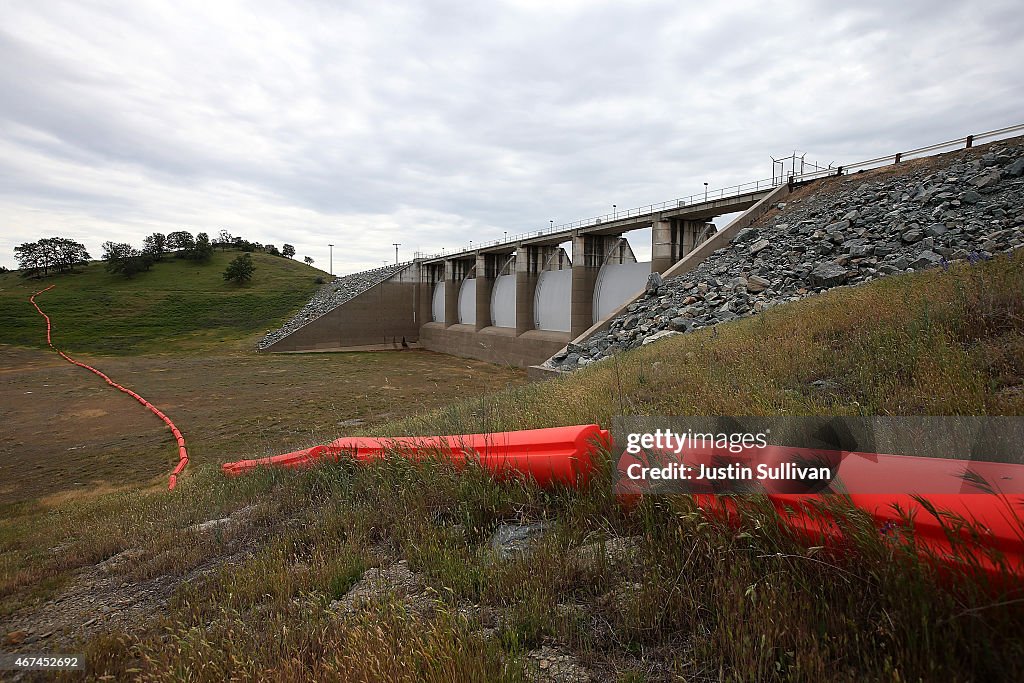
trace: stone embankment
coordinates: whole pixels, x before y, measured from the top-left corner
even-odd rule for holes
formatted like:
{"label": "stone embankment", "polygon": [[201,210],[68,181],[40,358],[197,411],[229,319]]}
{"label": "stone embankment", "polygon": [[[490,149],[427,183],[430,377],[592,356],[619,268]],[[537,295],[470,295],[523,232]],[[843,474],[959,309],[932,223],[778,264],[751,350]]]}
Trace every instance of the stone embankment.
{"label": "stone embankment", "polygon": [[319,289],[299,313],[277,330],[270,332],[256,344],[259,350],[267,348],[284,337],[392,276],[409,264],[398,264],[365,271],[337,278]]}
{"label": "stone embankment", "polygon": [[1024,246],[1024,141],[1018,139],[908,163],[904,174],[899,166],[823,181],[802,189],[757,224],[736,234],[729,246],[717,250],[691,272],[663,281],[653,276],[645,294],[600,332],[578,344],[571,344],[544,365],[568,371],[669,335],[689,332],[766,310],[770,307],[840,286],[864,283],[885,276],[948,265],[952,261],[986,259]]}

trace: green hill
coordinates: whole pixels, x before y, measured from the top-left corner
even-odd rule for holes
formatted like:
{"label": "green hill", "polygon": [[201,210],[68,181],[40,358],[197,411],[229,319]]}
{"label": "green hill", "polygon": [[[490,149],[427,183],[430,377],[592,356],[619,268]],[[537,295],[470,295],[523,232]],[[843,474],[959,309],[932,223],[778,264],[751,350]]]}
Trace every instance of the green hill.
{"label": "green hill", "polygon": [[13,272],[0,275],[0,343],[34,347],[45,347],[45,325],[28,300],[31,294],[52,284],[56,287],[36,299],[53,321],[54,342],[65,351],[107,354],[132,354],[245,348],[269,329],[275,328],[307,301],[317,287],[316,278],[327,274],[295,260],[255,253],[256,272],[251,283],[243,286],[223,281],[223,270],[240,252],[216,252],[209,263],[201,264],[167,257],[150,271],[130,279],[107,273],[100,262],[94,262],[80,272],[41,279],[26,279]]}

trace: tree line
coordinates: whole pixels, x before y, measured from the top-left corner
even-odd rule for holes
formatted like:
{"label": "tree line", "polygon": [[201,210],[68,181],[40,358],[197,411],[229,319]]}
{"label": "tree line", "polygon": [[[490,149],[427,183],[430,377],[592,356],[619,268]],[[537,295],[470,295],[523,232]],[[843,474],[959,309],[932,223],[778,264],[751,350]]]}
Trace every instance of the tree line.
{"label": "tree line", "polygon": [[131,244],[108,241],[102,245],[105,269],[109,272],[130,277],[138,273],[150,270],[153,265],[163,259],[165,255],[173,254],[175,258],[191,260],[203,263],[209,261],[214,251],[213,245],[207,233],[201,232],[194,236],[186,231],[178,231],[167,234],[154,233],[144,239],[142,250],[134,248]]}
{"label": "tree line", "polygon": [[37,241],[24,243],[15,247],[14,252],[22,275],[28,277],[43,277],[52,273],[59,273],[72,271],[76,266],[85,266],[91,258],[83,244],[70,239],[58,237],[41,239]]}
{"label": "tree line", "polygon": [[[285,243],[280,250],[273,244],[263,244],[232,235],[224,229],[213,240],[205,231],[193,236],[190,232],[182,230],[166,234],[155,232],[145,238],[140,249],[129,243],[108,241],[103,243],[102,259],[108,272],[129,277],[149,270],[158,262],[169,256],[204,263],[209,261],[216,249],[249,252],[260,251],[277,256],[292,258],[296,255],[295,246]],[[14,248],[21,276],[41,278],[53,273],[72,272],[77,266],[86,266],[91,258],[83,244],[67,238],[53,237],[24,243]],[[225,279],[244,281],[250,278],[253,270],[250,259],[240,270],[237,263],[230,278],[225,272]],[[304,260],[309,266],[314,262],[308,255]],[[249,277],[236,277],[242,271]]]}

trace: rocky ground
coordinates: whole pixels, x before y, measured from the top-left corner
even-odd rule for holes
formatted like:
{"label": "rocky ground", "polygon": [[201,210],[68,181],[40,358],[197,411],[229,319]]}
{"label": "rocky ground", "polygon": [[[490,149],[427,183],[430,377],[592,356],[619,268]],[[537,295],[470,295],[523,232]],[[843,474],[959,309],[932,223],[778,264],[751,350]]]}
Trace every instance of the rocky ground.
{"label": "rocky ground", "polygon": [[[175,590],[183,583],[201,581],[227,566],[243,563],[254,554],[245,529],[256,508],[249,506],[226,517],[206,521],[184,530],[187,535],[217,535],[223,547],[196,567],[179,575],[164,574],[141,581],[131,580],[132,566],[147,555],[143,549],[129,549],[77,573],[73,582],[58,596],[35,609],[21,611],[5,621],[4,647],[12,651],[48,650],[79,646],[83,639],[112,631],[128,631],[163,614]],[[355,616],[378,601],[397,600],[411,613],[430,619],[444,603],[442,594],[432,586],[428,577],[411,570],[406,560],[397,560],[381,545],[381,566],[368,568],[346,594],[330,603],[327,610],[339,619]],[[573,653],[552,639],[525,653],[526,667],[533,680],[548,683],[583,683],[604,679],[609,672],[590,671]],[[513,522],[500,525],[488,543],[498,562],[530,554],[550,525],[543,522]],[[637,538],[613,538],[577,548],[582,562],[626,566],[637,553]],[[463,602],[456,613],[487,638],[498,637],[507,621],[504,609]],[[588,617],[583,605],[560,604],[554,607],[560,614],[584,620]],[[631,599],[627,590],[611,593],[604,599],[616,603]],[[11,680],[26,680],[26,674],[15,674]]]}
{"label": "rocky ground", "polygon": [[569,371],[669,335],[689,332],[763,311],[770,307],[840,286],[860,284],[885,276],[944,266],[955,260],[984,260],[1024,246],[1024,142],[1020,138],[908,164],[906,174],[889,169],[818,182],[803,189],[754,226],[740,231],[729,246],[716,251],[690,273],[663,281],[654,276],[644,297],[632,304],[604,330],[554,356],[545,365]]}
{"label": "rocky ground", "polygon": [[[164,574],[139,580],[133,573],[141,562],[152,560],[143,549],[128,549],[94,565],[82,568],[58,596],[36,607],[22,610],[3,620],[4,646],[45,651],[66,646],[81,638],[112,630],[130,630],[162,613],[175,590],[181,583],[200,580],[213,574],[226,565],[243,563],[253,552],[244,536],[233,537],[238,527],[246,522],[253,510],[251,506],[237,511],[228,517],[206,521],[185,530],[194,540],[206,535],[219,534],[225,542],[219,554],[215,554],[183,574]],[[58,555],[63,548],[57,547],[50,550]]]}
{"label": "rocky ground", "polygon": [[396,273],[408,264],[398,264],[360,272],[338,278],[320,288],[300,312],[279,329],[269,333],[257,343],[258,349],[263,350],[308,323],[318,318]]}
{"label": "rocky ground", "polygon": [[[375,601],[397,598],[409,612],[428,617],[443,603],[441,594],[431,586],[428,578],[411,570],[404,559],[389,565],[367,569],[347,594],[331,603],[328,609],[339,617],[351,616]],[[547,683],[588,683],[593,680],[608,680],[613,672],[591,669],[567,648],[553,639],[548,640],[525,653],[526,668],[531,680]],[[497,560],[502,561],[521,555],[529,555],[549,526],[545,523],[504,523],[494,533],[489,544]],[[576,549],[581,561],[596,564],[606,563],[612,566],[625,568],[637,552],[637,539],[627,537],[595,542]],[[502,609],[463,602],[457,611],[459,617],[475,627],[486,638],[497,638],[508,621]],[[559,604],[552,607],[563,617],[588,622],[591,616],[583,605]],[[617,590],[602,598],[619,607],[632,598],[628,591]],[[598,629],[601,624],[591,623],[587,628]]]}

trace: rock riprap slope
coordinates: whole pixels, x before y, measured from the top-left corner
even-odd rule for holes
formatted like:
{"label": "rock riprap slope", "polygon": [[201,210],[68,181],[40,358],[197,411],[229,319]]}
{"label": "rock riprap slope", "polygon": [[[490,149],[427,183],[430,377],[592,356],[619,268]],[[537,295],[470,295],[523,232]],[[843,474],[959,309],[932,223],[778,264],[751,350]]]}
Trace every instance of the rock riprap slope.
{"label": "rock riprap slope", "polygon": [[951,261],[985,259],[1023,246],[1024,234],[1024,140],[1014,140],[911,163],[907,172],[898,175],[891,169],[832,179],[798,190],[796,197],[753,227],[739,231],[728,246],[717,250],[691,272],[648,286],[647,292],[604,330],[554,356],[546,365],[568,371],[671,334],[689,332],[749,315],[838,286],[859,284],[890,275],[949,265]]}
{"label": "rock riprap slope", "polygon": [[392,276],[409,264],[399,264],[360,272],[338,278],[320,288],[303,308],[290,320],[277,330],[270,332],[258,342],[257,347],[262,351],[294,331],[325,314],[370,288]]}

